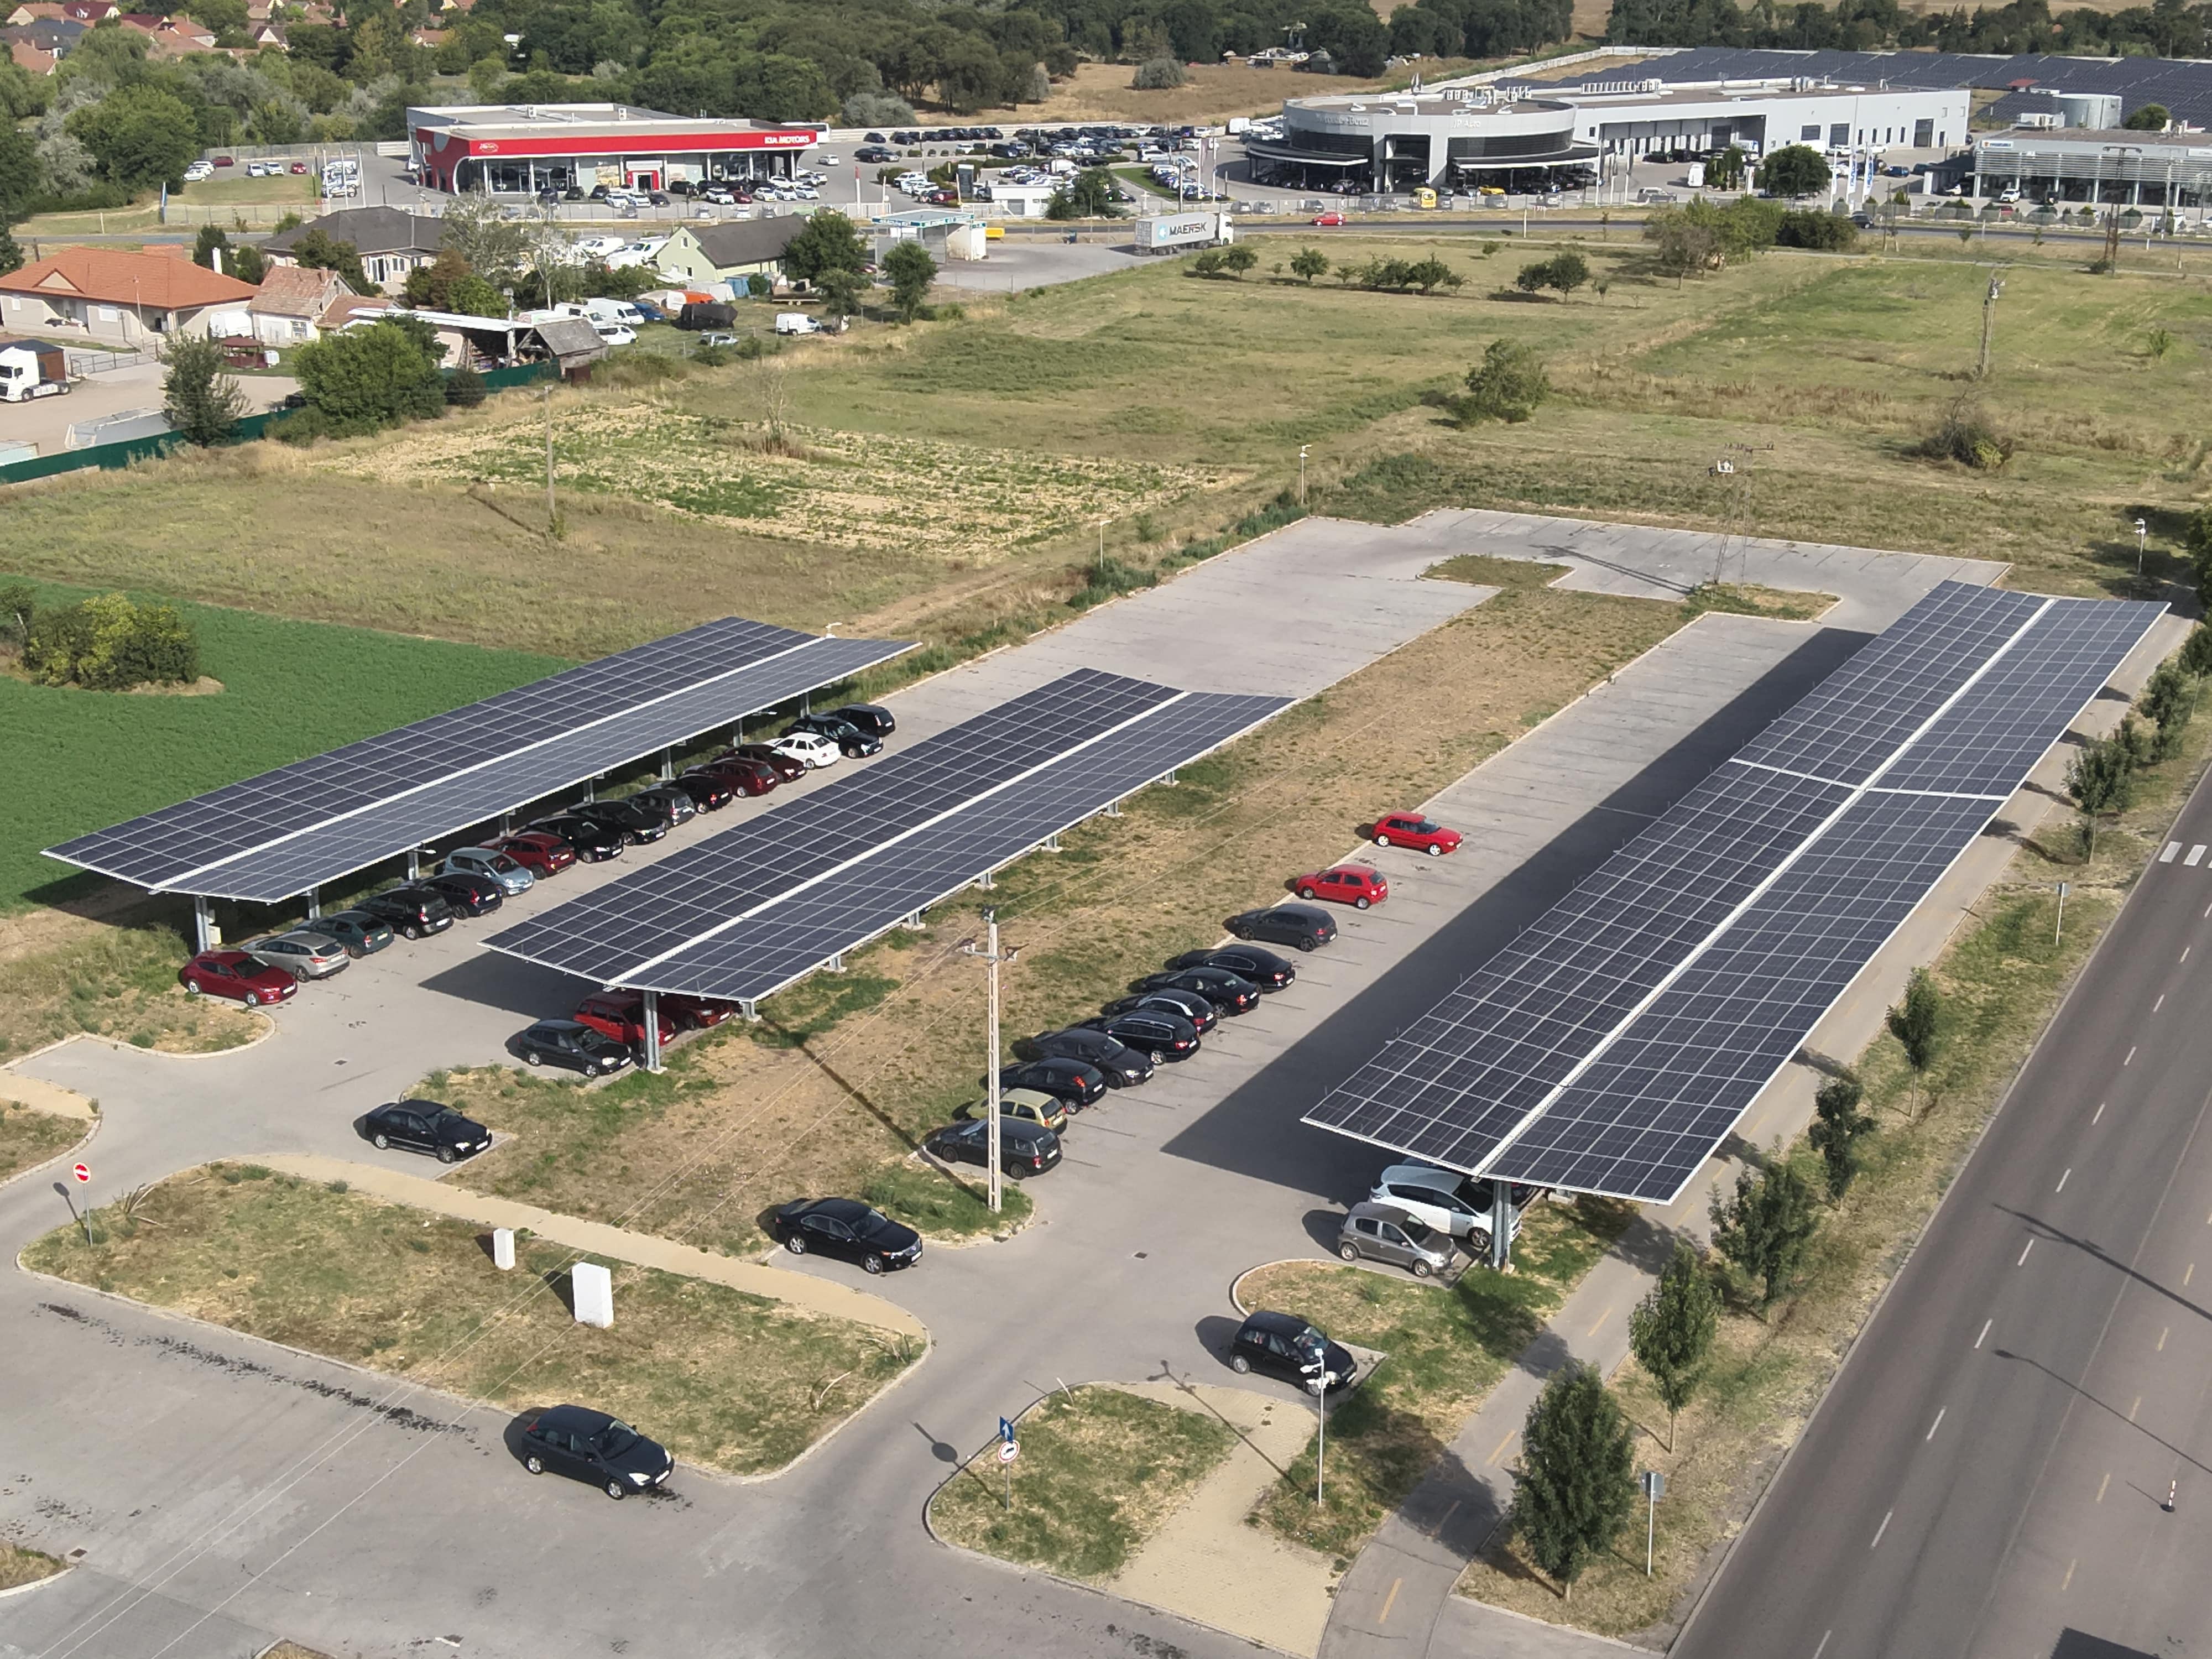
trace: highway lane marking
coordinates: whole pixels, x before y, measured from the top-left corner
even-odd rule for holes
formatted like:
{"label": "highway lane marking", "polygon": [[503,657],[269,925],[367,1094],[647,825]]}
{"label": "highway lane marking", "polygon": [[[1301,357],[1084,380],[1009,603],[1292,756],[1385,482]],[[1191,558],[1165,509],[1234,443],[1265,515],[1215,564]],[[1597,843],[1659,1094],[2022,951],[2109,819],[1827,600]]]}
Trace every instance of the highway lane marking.
{"label": "highway lane marking", "polygon": [[2161,1009],[2164,999],[2164,994],[2160,994],[2154,1002],[2152,1012],[2154,1014]]}
{"label": "highway lane marking", "polygon": [[1814,1650],[1812,1659],[1820,1659],[1832,1636],[1832,1629],[1824,1632],[1823,1637]]}
{"label": "highway lane marking", "polygon": [[1378,1616],[1377,1624],[1387,1623],[1396,1596],[1402,1584],[1402,1577],[1393,1581]]}
{"label": "highway lane marking", "polygon": [[1893,1515],[1893,1510],[1886,1513],[1883,1520],[1869,1545],[1869,1550],[1878,1547]]}
{"label": "highway lane marking", "polygon": [[2034,1241],[2032,1237],[2024,1247],[2016,1263],[2016,1267],[2023,1265],[2033,1246]]}
{"label": "highway lane marking", "polygon": [[2101,1504],[2108,1488],[2111,1477],[2109,1469],[2103,1475],[2094,1503]]}
{"label": "highway lane marking", "polygon": [[2063,1192],[2064,1185],[2070,1177],[2070,1167],[2062,1174],[2060,1181],[2055,1189],[2055,1193]]}
{"label": "highway lane marking", "polygon": [[2185,866],[2195,868],[2208,849],[2206,844],[2197,844],[2192,846],[2184,860]]}
{"label": "highway lane marking", "polygon": [[2106,1109],[2106,1103],[2100,1102],[2092,1120],[2093,1127],[2100,1120],[2103,1110]]}
{"label": "highway lane marking", "polygon": [[1979,1349],[1992,1327],[1994,1322],[1992,1318],[1986,1321],[1973,1346],[1976,1351]]}
{"label": "highway lane marking", "polygon": [[1514,1437],[1512,1432],[1509,1432],[1500,1442],[1486,1462],[1486,1467],[1493,1467],[1498,1462]]}
{"label": "highway lane marking", "polygon": [[2212,919],[2212,905],[2208,905],[2207,908],[2204,914],[2204,919]]}
{"label": "highway lane marking", "polygon": [[1586,1338],[1594,1336],[1611,1316],[1614,1309],[1609,1305],[1598,1317],[1586,1334]]}
{"label": "highway lane marking", "polygon": [[2182,849],[2182,844],[2178,842],[2169,842],[2166,845],[2160,857],[2160,863],[2172,863]]}
{"label": "highway lane marking", "polygon": [[2193,1261],[2185,1268],[2184,1284],[2185,1287],[2188,1286],[2193,1278],[2194,1266]]}
{"label": "highway lane marking", "polygon": [[2070,1587],[2070,1582],[2078,1562],[2078,1559],[2069,1559],[2069,1564],[2061,1586],[2062,1593]]}
{"label": "highway lane marking", "polygon": [[2185,963],[2191,951],[2191,947],[2185,947],[2177,964]]}
{"label": "highway lane marking", "polygon": [[1923,1443],[1931,1442],[1946,1413],[1948,1407],[1939,1408],[1935,1419],[1923,1439]]}
{"label": "highway lane marking", "polygon": [[2124,1067],[2130,1064],[2137,1050],[2135,1046],[2131,1046],[2123,1063]]}

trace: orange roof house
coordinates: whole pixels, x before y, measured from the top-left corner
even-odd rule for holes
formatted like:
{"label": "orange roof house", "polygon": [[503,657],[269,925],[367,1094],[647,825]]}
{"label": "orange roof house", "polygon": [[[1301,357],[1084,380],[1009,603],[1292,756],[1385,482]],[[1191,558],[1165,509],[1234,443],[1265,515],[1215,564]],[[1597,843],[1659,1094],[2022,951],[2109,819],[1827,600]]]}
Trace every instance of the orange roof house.
{"label": "orange roof house", "polygon": [[71,331],[134,343],[147,335],[204,331],[206,314],[219,307],[241,309],[258,293],[254,286],[198,266],[185,257],[73,246],[0,278],[0,329],[53,338]]}

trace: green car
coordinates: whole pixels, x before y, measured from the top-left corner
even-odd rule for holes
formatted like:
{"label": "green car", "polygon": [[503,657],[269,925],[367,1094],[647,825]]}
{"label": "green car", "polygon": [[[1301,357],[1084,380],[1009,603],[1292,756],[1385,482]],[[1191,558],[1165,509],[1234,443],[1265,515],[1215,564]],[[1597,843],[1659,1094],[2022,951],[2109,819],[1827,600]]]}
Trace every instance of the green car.
{"label": "green car", "polygon": [[[1032,1089],[1015,1088],[1003,1091],[1000,1097],[1000,1116],[1027,1121],[1058,1133],[1065,1129],[1068,1117],[1065,1105],[1054,1097]],[[979,1099],[963,1108],[958,1115],[963,1120],[982,1120],[987,1115],[988,1101]]]}

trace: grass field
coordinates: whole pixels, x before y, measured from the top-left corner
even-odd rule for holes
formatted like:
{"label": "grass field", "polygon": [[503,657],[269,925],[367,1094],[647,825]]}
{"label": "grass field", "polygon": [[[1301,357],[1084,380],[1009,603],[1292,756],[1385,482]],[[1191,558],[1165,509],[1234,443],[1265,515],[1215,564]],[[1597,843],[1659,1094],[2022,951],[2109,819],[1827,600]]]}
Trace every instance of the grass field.
{"label": "grass field", "polygon": [[21,1171],[52,1158],[84,1137],[90,1126],[82,1121],[36,1110],[0,1097],[0,1182],[5,1182]]}
{"label": "grass field", "polygon": [[932,1528],[946,1541],[1018,1564],[1103,1585],[1121,1570],[1187,1496],[1231,1452],[1236,1431],[1217,1418],[1098,1385],[1050,1396],[1018,1422],[1020,1455],[1007,1482],[994,1454],[980,1453],[939,1491],[928,1507]]}
{"label": "grass field", "polygon": [[216,1164],[173,1178],[143,1195],[93,1212],[94,1247],[68,1227],[36,1240],[22,1255],[29,1267],[515,1411],[580,1399],[627,1419],[687,1462],[748,1475],[781,1468],[903,1373],[920,1356],[919,1346],[848,1321],[805,1313],[720,1285],[628,1265],[612,1264],[617,1324],[604,1331],[574,1322],[567,1298],[571,1251],[519,1239],[514,1273],[495,1270],[475,1227],[246,1164]]}

